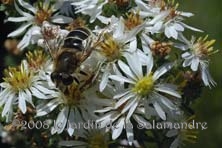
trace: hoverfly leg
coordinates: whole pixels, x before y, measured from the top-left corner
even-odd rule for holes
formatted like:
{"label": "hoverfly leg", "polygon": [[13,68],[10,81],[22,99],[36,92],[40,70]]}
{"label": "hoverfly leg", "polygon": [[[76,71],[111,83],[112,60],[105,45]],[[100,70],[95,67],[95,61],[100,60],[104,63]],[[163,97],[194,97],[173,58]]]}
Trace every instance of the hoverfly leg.
{"label": "hoverfly leg", "polygon": [[76,76],[73,76],[73,80],[78,84],[80,84],[80,82]]}

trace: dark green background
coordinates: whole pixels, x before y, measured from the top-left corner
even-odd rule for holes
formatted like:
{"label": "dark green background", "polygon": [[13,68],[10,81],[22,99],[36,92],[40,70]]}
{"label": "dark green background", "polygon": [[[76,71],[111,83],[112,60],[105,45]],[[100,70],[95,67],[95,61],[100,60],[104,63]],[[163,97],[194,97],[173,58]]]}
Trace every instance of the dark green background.
{"label": "dark green background", "polygon": [[[196,15],[186,21],[191,25],[197,27],[205,31],[205,34],[197,34],[203,36],[208,33],[210,39],[216,39],[217,41],[215,45],[215,49],[220,49],[220,52],[212,56],[210,62],[210,71],[217,84],[216,88],[210,89],[206,88],[203,93],[201,97],[198,101],[194,103],[193,107],[195,108],[197,119],[198,121],[207,122],[208,124],[208,129],[199,132],[198,142],[195,144],[187,144],[186,147],[189,148],[222,148],[222,1],[220,0],[179,0],[180,6],[179,8],[182,10],[194,13]],[[193,33],[188,33],[191,35]]]}

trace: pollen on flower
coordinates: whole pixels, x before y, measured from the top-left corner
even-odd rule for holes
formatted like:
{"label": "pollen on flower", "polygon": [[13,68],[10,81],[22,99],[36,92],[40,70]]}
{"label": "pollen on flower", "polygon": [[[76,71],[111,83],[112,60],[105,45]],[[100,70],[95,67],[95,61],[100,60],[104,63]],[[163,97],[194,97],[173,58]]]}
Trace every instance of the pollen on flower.
{"label": "pollen on flower", "polygon": [[111,61],[119,58],[121,55],[120,56],[121,45],[116,41],[114,39],[110,34],[105,34],[104,37],[104,41],[99,44],[99,48],[101,49],[101,53],[107,57],[107,59]]}
{"label": "pollen on flower", "polygon": [[14,91],[24,90],[25,89],[30,88],[31,84],[32,84],[33,72],[25,70],[24,65],[25,64],[20,64],[22,65],[18,68],[12,67],[10,67],[4,71],[4,75],[5,75],[3,79],[4,79],[5,82],[10,84],[10,85]]}
{"label": "pollen on flower", "polygon": [[152,74],[149,75],[144,77],[139,80],[135,85],[133,89],[133,93],[134,92],[142,96],[148,95],[153,89],[154,85],[154,82]]}
{"label": "pollen on flower", "polygon": [[211,40],[207,41],[208,36],[207,36],[203,38],[201,37],[197,39],[196,43],[193,44],[192,47],[191,47],[195,55],[199,56],[200,57],[205,57],[215,52],[213,52],[213,48],[212,46],[215,42],[215,40]]}
{"label": "pollen on flower", "polygon": [[30,68],[34,70],[39,70],[44,63],[45,65],[46,60],[47,62],[48,57],[44,52],[43,50],[34,50],[34,52],[30,52],[30,51],[26,54],[27,60]]}
{"label": "pollen on flower", "polygon": [[139,11],[138,12],[134,13],[136,12],[131,12],[125,16],[127,16],[127,18],[125,20],[125,25],[128,30],[130,30],[143,23],[143,20],[140,18]]}
{"label": "pollen on flower", "polygon": [[51,10],[50,6],[44,6],[43,8],[43,3],[40,2],[38,6],[38,9],[35,15],[35,20],[36,24],[40,25],[45,21],[49,20],[50,16],[51,18],[52,12],[52,8]]}

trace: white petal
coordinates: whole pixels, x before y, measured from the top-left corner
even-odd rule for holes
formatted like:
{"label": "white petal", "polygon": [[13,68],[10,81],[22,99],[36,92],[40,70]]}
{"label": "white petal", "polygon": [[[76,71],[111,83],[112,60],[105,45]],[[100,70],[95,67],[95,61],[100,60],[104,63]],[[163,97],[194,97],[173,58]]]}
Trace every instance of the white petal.
{"label": "white petal", "polygon": [[131,98],[136,96],[132,94],[128,94],[128,95],[122,97],[115,105],[115,109],[119,108],[122,104],[126,103],[126,102]]}
{"label": "white petal", "polygon": [[137,42],[136,38],[134,39],[130,42],[130,46],[128,51],[131,52],[135,52],[137,48]]}
{"label": "white petal", "polygon": [[17,12],[21,15],[26,16],[28,18],[32,18],[35,19],[33,18],[35,17],[30,14],[25,12],[19,8],[16,2],[14,2],[15,8]]}
{"label": "white petal", "polygon": [[177,23],[175,24],[174,25],[175,29],[178,31],[184,31],[184,27],[181,25]]}
{"label": "white petal", "polygon": [[36,116],[43,116],[48,114],[52,111],[60,104],[62,103],[60,102],[56,99],[54,99],[50,101],[46,104],[38,105],[36,108],[37,111]]}
{"label": "white petal", "polygon": [[56,93],[54,91],[42,86],[43,85],[35,85],[33,86],[39,90],[40,91],[45,93],[43,94],[51,94]]}
{"label": "white petal", "polygon": [[193,55],[189,52],[184,52],[186,53],[183,53],[181,57],[185,59],[193,57],[191,56]]}
{"label": "white petal", "polygon": [[25,97],[23,93],[24,92],[19,92],[19,96],[18,101],[19,99],[19,105],[18,103],[19,109],[23,112],[21,113],[25,114],[27,110],[26,106]]}
{"label": "white petal", "polygon": [[123,62],[120,60],[119,59],[118,64],[119,66],[124,73],[131,78],[135,80],[135,76],[130,69],[128,65],[127,65]]}
{"label": "white petal", "polygon": [[116,99],[118,99],[124,96],[125,96],[131,92],[129,91],[125,91],[127,92],[123,92],[114,96],[113,98]]}
{"label": "white petal", "polygon": [[33,95],[38,98],[43,99],[47,99],[47,98],[44,94],[34,87],[31,87],[30,89]]}
{"label": "white petal", "polygon": [[109,112],[103,115],[103,116],[96,120],[96,123],[98,123],[105,120],[109,122],[110,122],[111,116],[115,113],[113,112]]}
{"label": "white petal", "polygon": [[118,138],[122,132],[124,125],[124,120],[126,119],[122,118],[118,120],[118,122],[115,127],[113,127],[112,139],[114,140]]}
{"label": "white petal", "polygon": [[14,31],[9,34],[8,33],[8,37],[14,37],[20,35],[30,26],[31,26],[32,23],[27,23],[25,24],[24,24]]}
{"label": "white petal", "polygon": [[119,39],[123,36],[124,26],[122,19],[120,19],[118,23],[117,27],[114,32],[113,35],[114,39]]}
{"label": "white petal", "polygon": [[32,36],[31,37],[32,29],[34,26],[30,28],[25,34],[22,39],[17,46],[18,48],[22,50],[23,49],[29,45],[30,43],[31,38]]}
{"label": "white petal", "polygon": [[147,58],[147,66],[146,64],[147,68],[147,74],[150,74],[152,70],[153,66],[153,58],[151,54],[149,54],[149,56]]}
{"label": "white petal", "polygon": [[121,110],[121,114],[123,114],[129,110],[134,104],[135,103],[139,100],[136,100],[139,98],[134,98],[130,100],[129,100],[125,106],[124,107],[122,111]]}
{"label": "white petal", "polygon": [[192,59],[191,68],[193,71],[197,71],[198,70],[199,62],[199,58],[197,57],[195,57]]}
{"label": "white petal", "polygon": [[56,125],[56,130],[58,134],[62,133],[66,125],[67,121],[67,120],[69,109],[68,107],[64,107],[60,112],[56,120],[56,124],[55,127]]}
{"label": "white petal", "polygon": [[114,107],[105,107],[105,108],[98,110],[93,111],[96,113],[103,113],[107,112],[114,109],[112,108]]}
{"label": "white petal", "polygon": [[110,77],[108,77],[110,73],[108,72],[107,71],[107,70],[103,73],[99,87],[100,92],[102,92],[105,88],[108,82],[108,78]]}
{"label": "white petal", "polygon": [[166,84],[159,84],[161,85],[156,85],[155,90],[165,93],[169,94],[170,95],[174,96],[178,98],[181,98],[181,95],[175,90],[167,86],[169,85]]}
{"label": "white petal", "polygon": [[110,75],[109,78],[120,82],[124,82],[128,83],[135,84],[135,82],[123,76],[115,75]]}
{"label": "white petal", "polygon": [[131,147],[132,145],[134,140],[133,127],[132,123],[129,121],[130,122],[126,122],[126,133],[128,142]]}
{"label": "white petal", "polygon": [[74,128],[71,126],[75,123],[74,116],[75,118],[74,111],[73,109],[70,109],[70,112],[68,121],[67,125],[68,123],[68,129],[67,129],[69,136],[72,136],[74,132]]}
{"label": "white petal", "polygon": [[131,69],[137,77],[137,78],[141,78],[143,76],[142,69],[142,65],[140,61],[138,60],[139,58],[137,54],[135,53],[131,54],[125,54],[125,58],[126,58],[129,65]]}
{"label": "white petal", "polygon": [[7,101],[4,106],[2,113],[2,117],[6,116],[6,114],[10,112],[11,109],[12,111],[12,107],[13,99],[15,96],[14,95],[10,95]]}
{"label": "white petal", "polygon": [[135,111],[138,106],[139,102],[139,100],[137,100],[132,106],[129,111],[126,118],[127,123],[130,119],[132,115]]}
{"label": "white petal", "polygon": [[144,53],[148,54],[152,54],[151,49],[150,51],[149,45],[153,43],[154,41],[154,40],[150,38],[150,37],[143,33],[142,34],[141,38],[142,44],[142,48],[144,52]]}
{"label": "white petal", "polygon": [[160,117],[161,119],[166,120],[166,116],[165,113],[160,105],[156,102],[154,102],[153,105],[157,113]]}
{"label": "white petal", "polygon": [[18,0],[19,3],[22,7],[27,9],[35,14],[36,12],[36,8],[33,7],[33,6],[26,2],[22,0]]}
{"label": "white petal", "polygon": [[133,114],[133,118],[141,125],[144,126],[151,125],[151,123],[150,123],[145,119],[141,116],[135,114],[134,116]]}
{"label": "white petal", "polygon": [[192,59],[186,59],[183,63],[183,67],[186,67],[191,65],[192,61]]}
{"label": "white petal", "polygon": [[23,17],[10,17],[9,16],[8,21],[13,22],[18,22],[29,21],[33,18]]}
{"label": "white petal", "polygon": [[202,30],[192,27],[184,23],[180,22],[182,26],[183,24],[184,27],[197,32],[204,32]]}
{"label": "white petal", "polygon": [[189,12],[183,12],[181,11],[179,12],[181,16],[189,17],[194,16],[194,14]]}
{"label": "white petal", "polygon": [[208,67],[205,65],[201,64],[201,77],[205,85],[205,86],[209,86],[211,89],[211,85],[214,86],[216,85],[216,83],[213,79],[209,72]]}
{"label": "white petal", "polygon": [[158,78],[160,77],[172,68],[174,64],[172,63],[168,63],[166,64],[165,64],[159,68],[155,71],[153,76],[154,80],[160,79]]}
{"label": "white petal", "polygon": [[25,91],[24,94],[26,97],[25,97],[27,102],[29,102],[34,108],[34,104],[33,104],[31,92],[27,89],[23,90]]}
{"label": "white petal", "polygon": [[149,10],[150,8],[149,9],[148,4],[143,2],[144,1],[139,0],[135,0],[135,2],[137,5],[137,7],[138,5],[140,9],[141,8],[143,10]]}
{"label": "white petal", "polygon": [[167,98],[159,94],[155,94],[158,96],[158,99],[160,102],[161,103],[167,107],[168,108],[172,110],[175,110],[176,106]]}

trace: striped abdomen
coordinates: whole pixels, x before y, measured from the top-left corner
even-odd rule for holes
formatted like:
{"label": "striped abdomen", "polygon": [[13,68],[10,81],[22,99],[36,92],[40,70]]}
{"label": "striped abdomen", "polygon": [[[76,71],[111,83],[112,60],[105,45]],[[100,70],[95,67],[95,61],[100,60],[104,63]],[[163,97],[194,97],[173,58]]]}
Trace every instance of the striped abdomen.
{"label": "striped abdomen", "polygon": [[80,51],[84,50],[83,41],[87,39],[90,35],[90,31],[88,29],[81,27],[79,28],[77,28],[69,33],[66,38],[65,38],[63,47],[66,48],[72,48],[76,49]]}

